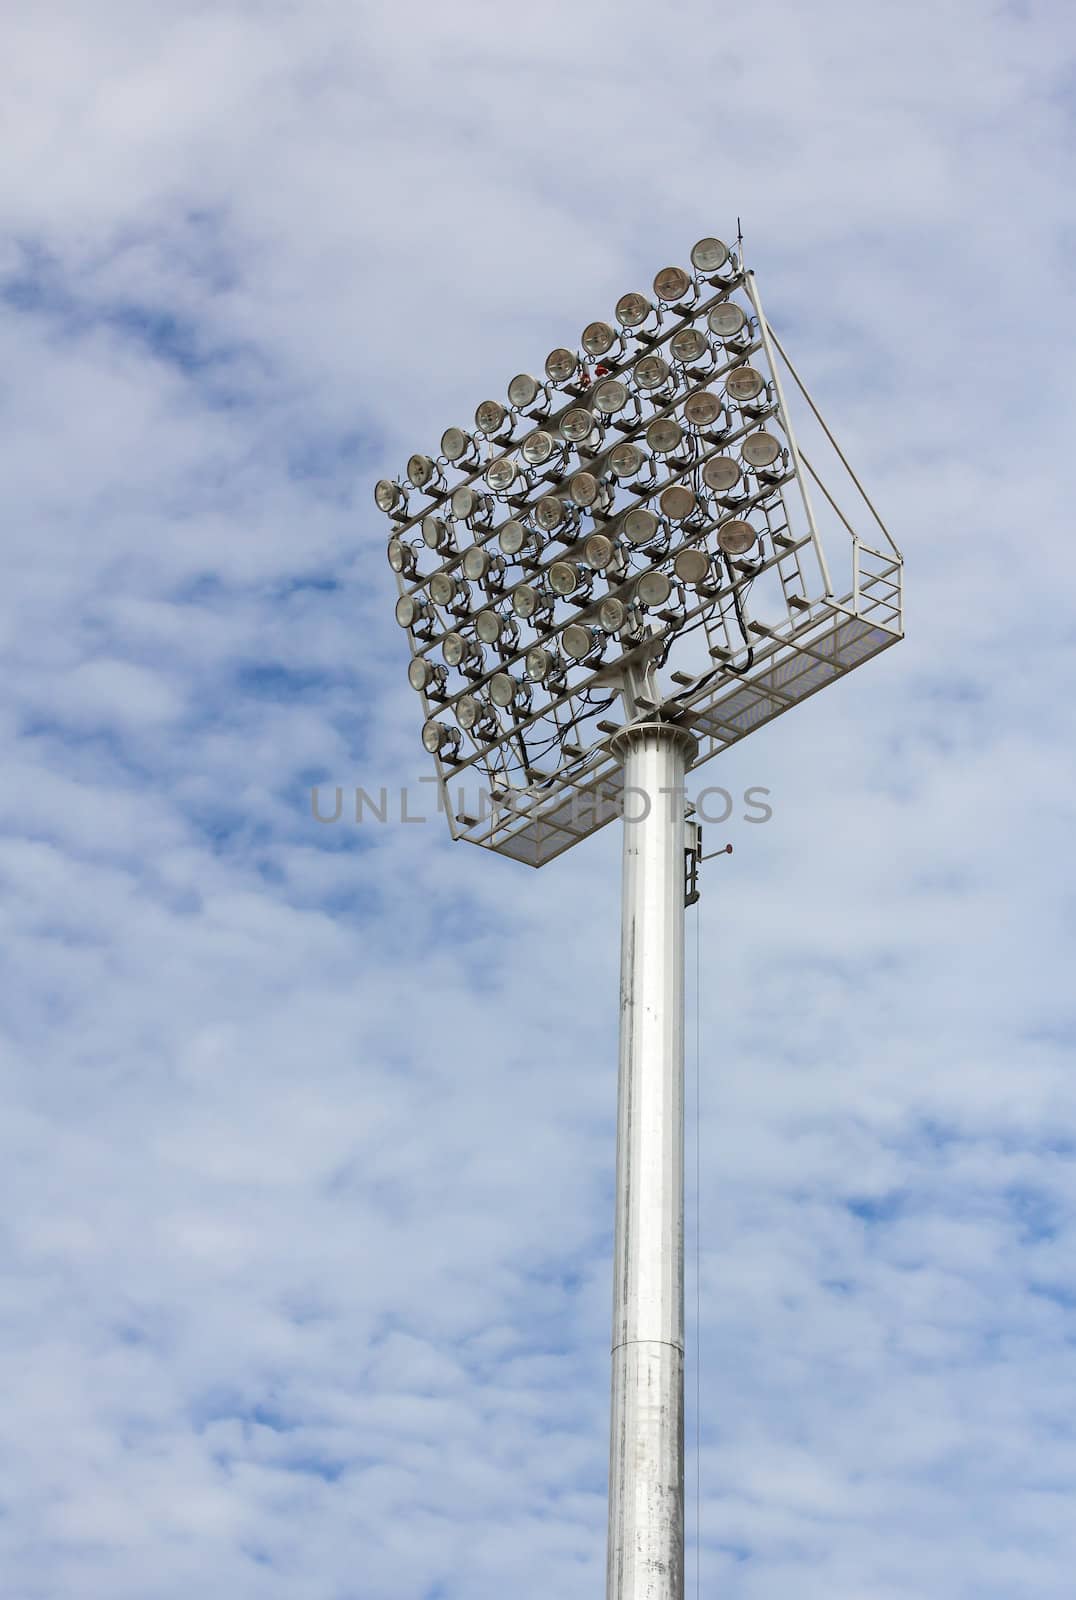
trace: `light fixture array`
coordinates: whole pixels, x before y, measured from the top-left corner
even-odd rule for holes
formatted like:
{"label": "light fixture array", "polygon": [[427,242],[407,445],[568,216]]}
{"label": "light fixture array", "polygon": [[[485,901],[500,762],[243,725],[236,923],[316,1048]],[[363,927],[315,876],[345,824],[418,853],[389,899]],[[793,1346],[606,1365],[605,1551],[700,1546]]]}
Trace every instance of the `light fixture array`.
{"label": "light fixture array", "polygon": [[[389,520],[388,559],[398,581],[397,621],[410,640],[409,683],[423,697],[423,746],[436,759],[444,793],[475,768],[493,807],[477,816],[446,806],[454,832],[538,865],[609,818],[563,815],[565,791],[588,793],[614,773],[607,742],[619,726],[639,713],[681,720],[704,738],[704,757],[738,737],[734,723],[706,722],[721,698],[749,686],[784,643],[861,610],[835,599],[787,409],[773,345],[753,281],[736,250],[705,237],[691,251],[691,271],[674,265],[657,272],[651,293],[622,295],[612,322],[590,322],[576,347],[551,351],[540,378],[521,372],[509,382],[505,400],[482,400],[470,428],[446,428],[437,454],[412,454],[402,479],[378,481],[374,501]],[[871,596],[873,639],[847,662],[833,656],[839,672],[900,636],[900,556],[884,556],[887,599]],[[822,682],[791,696],[767,683],[772,715]],[[795,529],[785,490],[794,486],[807,527]],[[766,622],[753,622],[753,595],[767,593]],[[665,664],[679,665],[668,692],[657,685]]]}

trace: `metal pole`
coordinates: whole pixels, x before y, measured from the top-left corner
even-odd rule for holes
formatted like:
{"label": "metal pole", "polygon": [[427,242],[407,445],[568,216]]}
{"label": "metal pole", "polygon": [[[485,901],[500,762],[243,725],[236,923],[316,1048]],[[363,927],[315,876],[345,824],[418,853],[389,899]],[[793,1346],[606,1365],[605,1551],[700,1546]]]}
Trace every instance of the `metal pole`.
{"label": "metal pole", "polygon": [[610,742],[624,769],[623,919],[622,924],[607,1600],[683,1600],[684,1590],[684,1134],[683,992],[684,972],[685,774],[698,745],[681,727],[648,722],[624,729]]}

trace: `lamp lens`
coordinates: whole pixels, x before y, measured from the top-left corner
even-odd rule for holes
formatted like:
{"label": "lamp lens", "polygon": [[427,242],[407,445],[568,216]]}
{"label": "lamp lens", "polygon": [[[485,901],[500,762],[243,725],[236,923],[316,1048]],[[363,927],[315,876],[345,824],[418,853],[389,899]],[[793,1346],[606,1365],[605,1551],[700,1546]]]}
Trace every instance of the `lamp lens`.
{"label": "lamp lens", "polygon": [[579,442],[589,438],[595,426],[595,420],[592,413],[587,409],[579,407],[568,411],[561,420],[560,428],[563,437],[573,442]]}
{"label": "lamp lens", "polygon": [[680,330],[671,341],[671,352],[675,359],[683,363],[695,362],[704,358],[709,352],[709,344],[698,329],[689,327]]}
{"label": "lamp lens", "polygon": [[636,507],[626,515],[622,526],[625,537],[634,545],[644,545],[655,539],[660,527],[659,520],[653,512],[643,507]]}
{"label": "lamp lens", "polygon": [[393,537],[388,543],[387,556],[390,567],[395,573],[402,573],[405,569],[407,559],[406,548],[401,540]]}
{"label": "lamp lens", "polygon": [[477,510],[479,503],[478,495],[474,489],[466,485],[461,485],[452,494],[450,503],[453,515],[462,520],[466,520]]}
{"label": "lamp lens", "polygon": [[375,503],[378,508],[387,513],[395,509],[401,498],[401,492],[398,486],[389,480],[382,479],[376,483],[374,493]]}
{"label": "lamp lens", "polygon": [[764,380],[756,370],[748,366],[744,366],[731,371],[726,381],[726,390],[731,397],[738,401],[747,401],[755,398],[764,390]]}
{"label": "lamp lens", "polygon": [[659,300],[669,305],[684,298],[692,287],[692,281],[686,272],[681,268],[673,266],[662,269],[653,280],[654,291]]}
{"label": "lamp lens", "polygon": [[659,388],[667,381],[670,371],[668,365],[661,357],[650,355],[642,358],[634,367],[633,374],[636,382],[641,389],[649,391]]}
{"label": "lamp lens", "polygon": [[594,391],[594,405],[597,410],[606,415],[616,414],[624,408],[628,399],[628,391],[625,385],[618,380],[610,379],[599,384]]}
{"label": "lamp lens", "polygon": [[508,385],[508,397],[511,404],[517,407],[525,407],[532,404],[538,395],[539,387],[538,381],[529,374],[523,373],[515,376]]}
{"label": "lamp lens", "polygon": [[446,525],[442,519],[431,514],[423,518],[421,528],[423,539],[427,546],[434,549],[438,549],[446,542],[447,534]]}
{"label": "lamp lens", "polygon": [[736,486],[741,476],[741,470],[737,462],[729,457],[719,455],[709,458],[703,466],[702,476],[704,483],[711,489],[718,492],[726,492]]}
{"label": "lamp lens", "polygon": [[536,646],[527,651],[525,659],[525,669],[527,676],[536,681],[544,681],[549,675],[553,666],[553,655],[546,649]]}
{"label": "lamp lens", "polygon": [[594,642],[590,630],[582,624],[570,624],[564,631],[562,638],[563,647],[566,654],[575,660],[582,660],[589,654]]}
{"label": "lamp lens", "polygon": [[746,325],[746,316],[742,309],[732,301],[726,301],[713,308],[708,315],[708,327],[720,338],[724,340],[730,339],[740,333]]}
{"label": "lamp lens", "polygon": [[645,321],[652,308],[646,297],[638,293],[632,292],[625,295],[616,303],[615,315],[622,326],[631,328],[639,326]]}
{"label": "lamp lens", "polygon": [[545,361],[545,370],[548,377],[554,383],[561,384],[569,381],[575,372],[578,364],[576,355],[571,351],[563,347],[558,347],[551,352]]}
{"label": "lamp lens", "polygon": [[696,498],[691,490],[681,485],[673,485],[662,493],[659,504],[662,512],[672,521],[681,521],[690,516],[696,505]]}
{"label": "lamp lens", "polygon": [[607,598],[601,604],[598,611],[599,623],[604,630],[609,633],[615,633],[623,626],[626,616],[626,609],[623,603],[615,598]]}
{"label": "lamp lens", "polygon": [[425,486],[433,478],[435,470],[435,464],[429,456],[416,453],[409,458],[407,466],[408,477],[413,485],[418,488]]}
{"label": "lamp lens", "polygon": [[757,534],[750,524],[743,520],[733,519],[722,524],[718,529],[718,544],[725,553],[731,555],[741,555],[747,553],[757,541]]}
{"label": "lamp lens", "polygon": [[454,667],[460,665],[466,653],[466,643],[464,637],[456,632],[451,632],[445,635],[441,645],[443,658],[447,665]]}
{"label": "lamp lens", "polygon": [[515,462],[505,456],[491,463],[486,472],[485,477],[488,486],[495,492],[503,492],[511,486],[517,474],[517,468]]}
{"label": "lamp lens", "polygon": [[516,695],[517,684],[510,674],[501,672],[494,675],[490,681],[489,691],[491,699],[496,706],[503,708],[510,707],[514,702]]}
{"label": "lamp lens", "polygon": [[475,622],[475,630],[479,639],[485,644],[493,644],[499,639],[502,629],[502,621],[498,614],[494,611],[488,609],[479,613]]}
{"label": "lamp lens", "polygon": [[614,344],[616,336],[611,326],[605,322],[597,321],[588,325],[582,335],[582,345],[587,354],[593,357],[598,357],[607,353]]}
{"label": "lamp lens", "polygon": [[516,614],[525,620],[531,618],[537,611],[539,607],[539,595],[536,589],[530,584],[524,583],[517,586],[513,592],[512,599],[513,608]]}
{"label": "lamp lens", "polygon": [[424,724],[422,732],[422,740],[424,747],[428,753],[437,754],[444,743],[447,730],[444,725],[434,720],[429,720]]}
{"label": "lamp lens", "polygon": [[691,254],[692,264],[697,271],[703,274],[709,274],[719,271],[729,258],[729,251],[722,241],[711,236],[698,241],[693,248]]}
{"label": "lamp lens", "polygon": [[485,577],[490,568],[490,557],[486,549],[479,545],[473,545],[465,552],[462,562],[462,569],[465,577],[471,581],[478,581]]}
{"label": "lamp lens", "polygon": [[561,500],[556,496],[542,496],[537,502],[534,509],[534,515],[539,527],[546,531],[550,531],[556,528],[564,518],[564,506]]}
{"label": "lamp lens", "polygon": [[643,456],[637,447],[629,443],[621,443],[614,448],[609,457],[609,464],[613,472],[619,477],[630,477],[639,471],[643,464]]}
{"label": "lamp lens", "polygon": [[527,540],[527,531],[519,521],[512,519],[504,524],[500,532],[498,541],[501,550],[504,554],[509,556],[517,554],[522,550]]}
{"label": "lamp lens", "polygon": [[656,453],[666,455],[676,450],[683,440],[683,431],[672,418],[657,418],[648,428],[646,434],[647,442]]}
{"label": "lamp lens", "polygon": [[432,600],[439,606],[446,606],[451,603],[456,591],[455,581],[446,572],[437,572],[431,578],[429,584],[429,592]]}
{"label": "lamp lens", "polygon": [[557,595],[566,596],[574,592],[578,584],[578,572],[574,565],[563,561],[553,562],[549,570],[549,580],[550,586]]}
{"label": "lamp lens", "polygon": [[398,599],[395,609],[395,617],[398,624],[402,627],[410,627],[418,614],[418,605],[413,596],[405,595]]}
{"label": "lamp lens", "polygon": [[544,463],[553,453],[555,446],[555,441],[549,433],[543,430],[538,430],[526,438],[521,447],[521,452],[528,465],[538,465]]}
{"label": "lamp lens", "polygon": [[762,430],[749,435],[742,444],[741,451],[743,458],[750,465],[756,467],[765,467],[773,464],[780,456],[781,448],[777,438]]}
{"label": "lamp lens", "polygon": [[411,686],[417,691],[425,689],[432,677],[432,669],[430,665],[424,658],[416,657],[408,665],[408,679]]}
{"label": "lamp lens", "polygon": [[460,727],[466,731],[472,729],[480,717],[481,703],[474,695],[464,695],[457,703],[455,709],[455,715]]}
{"label": "lamp lens", "polygon": [[581,472],[574,475],[569,482],[569,495],[574,504],[581,507],[590,507],[597,498],[599,489],[598,481],[593,474],[586,472]]}
{"label": "lamp lens", "polygon": [[653,571],[642,575],[636,587],[636,593],[641,603],[649,608],[662,605],[669,599],[671,592],[671,582],[667,575],[661,572]]}
{"label": "lamp lens", "polygon": [[613,558],[615,548],[611,539],[603,534],[593,534],[587,540],[584,547],[584,556],[588,565],[595,570],[602,570],[608,566]]}
{"label": "lamp lens", "polygon": [[478,407],[475,414],[475,420],[478,430],[487,436],[495,434],[502,426],[506,417],[505,409],[498,401],[488,400],[481,403]]}
{"label": "lamp lens", "polygon": [[467,454],[471,442],[470,437],[464,430],[454,427],[450,427],[443,434],[441,440],[441,452],[449,462],[456,462]]}
{"label": "lamp lens", "polygon": [[690,549],[679,552],[674,561],[674,572],[682,581],[694,585],[704,582],[709,571],[710,559],[704,551],[696,549]]}
{"label": "lamp lens", "polygon": [[721,415],[722,409],[720,400],[712,393],[704,390],[692,395],[684,405],[684,417],[694,426],[702,428],[711,426]]}

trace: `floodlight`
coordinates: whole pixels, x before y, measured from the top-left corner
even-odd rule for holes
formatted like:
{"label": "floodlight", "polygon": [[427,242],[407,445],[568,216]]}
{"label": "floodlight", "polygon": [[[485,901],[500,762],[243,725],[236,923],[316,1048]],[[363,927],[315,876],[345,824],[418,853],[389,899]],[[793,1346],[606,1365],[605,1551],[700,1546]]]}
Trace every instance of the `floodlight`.
{"label": "floodlight", "polygon": [[698,428],[704,428],[712,426],[722,414],[723,408],[720,400],[711,391],[701,390],[690,396],[683,406],[683,415],[689,423]]}
{"label": "floodlight", "polygon": [[670,379],[670,367],[659,355],[648,355],[640,359],[634,366],[633,376],[638,387],[645,391],[652,391],[663,387]]}
{"label": "floodlight", "polygon": [[708,326],[721,340],[726,341],[738,335],[746,326],[747,318],[741,307],[733,301],[725,301],[713,308],[708,315]]}
{"label": "floodlight", "polygon": [[585,408],[575,407],[565,413],[560,422],[560,431],[564,438],[574,443],[582,442],[588,440],[597,427],[597,421],[592,412]]}
{"label": "floodlight", "polygon": [[702,478],[707,487],[719,493],[727,492],[738,484],[742,475],[740,465],[728,456],[715,455],[708,458],[702,467]]}
{"label": "floodlight", "polygon": [[682,485],[672,485],[661,494],[659,503],[662,513],[672,521],[681,522],[690,516],[697,506],[696,497],[692,490]]}
{"label": "floodlight", "polygon": [[553,674],[557,663],[554,654],[547,648],[536,646],[528,650],[525,657],[525,670],[528,677],[534,681],[544,682]]}
{"label": "floodlight", "polygon": [[441,453],[450,463],[457,463],[473,452],[474,446],[474,441],[471,435],[464,430],[457,427],[449,427],[443,434],[441,440]]}
{"label": "floodlight", "polygon": [[450,502],[453,515],[461,521],[484,522],[489,519],[491,509],[488,498],[469,485],[464,484],[457,487],[453,492]]}
{"label": "floodlight", "polygon": [[616,317],[623,327],[634,329],[646,321],[654,308],[646,297],[638,293],[632,292],[623,296],[617,303],[615,310]]}
{"label": "floodlight", "polygon": [[574,622],[565,628],[562,635],[562,643],[565,654],[574,660],[581,661],[598,649],[602,648],[605,642],[599,630]]}
{"label": "floodlight", "polygon": [[489,694],[494,705],[505,710],[514,704],[525,686],[510,674],[506,672],[497,672],[489,681]]}
{"label": "floodlight", "polygon": [[554,593],[561,596],[571,595],[580,586],[581,576],[578,568],[572,563],[565,561],[556,561],[550,566],[548,576],[550,586]]}
{"label": "floodlight", "polygon": [[729,373],[725,383],[727,393],[736,401],[747,401],[755,398],[764,391],[765,383],[760,374],[751,366],[742,366],[734,369]]}
{"label": "floodlight", "polygon": [[591,472],[581,472],[576,474],[569,480],[568,491],[573,504],[579,507],[584,508],[592,506],[599,497],[599,481]]}
{"label": "floodlight", "polygon": [[416,556],[414,548],[396,536],[388,541],[387,555],[389,564],[392,570],[397,573],[410,575],[414,573],[416,562]]}
{"label": "floodlight", "polygon": [[477,408],[475,414],[475,422],[477,430],[488,438],[496,435],[504,426],[508,419],[506,409],[496,400],[485,400]]}
{"label": "floodlight", "polygon": [[432,514],[428,514],[423,519],[421,525],[422,536],[425,543],[430,549],[441,549],[451,542],[448,527],[443,519]]}
{"label": "floodlight", "polygon": [[578,367],[578,358],[575,353],[562,346],[549,353],[545,363],[545,369],[548,379],[559,386],[570,381]]}
{"label": "floodlight", "polygon": [[562,500],[554,495],[548,495],[540,498],[535,504],[533,510],[534,518],[540,528],[546,531],[552,531],[562,523],[566,514],[566,509]]}
{"label": "floodlight", "polygon": [[436,605],[442,608],[450,606],[454,600],[459,599],[460,591],[458,583],[452,576],[443,570],[439,570],[430,577],[428,587],[430,596]]}
{"label": "floodlight", "polygon": [[411,628],[424,623],[429,623],[432,619],[427,605],[412,595],[405,594],[400,596],[396,604],[395,615],[397,623],[404,628]]}
{"label": "floodlight", "polygon": [[628,388],[617,379],[606,379],[597,385],[594,391],[593,398],[595,409],[605,415],[613,415],[623,410],[629,399]]}
{"label": "floodlight", "polygon": [[741,446],[741,455],[752,467],[765,467],[771,465],[780,457],[781,447],[777,439],[762,429],[747,436]]}
{"label": "floodlight", "polygon": [[417,656],[412,658],[408,668],[408,679],[410,684],[416,691],[433,692],[442,690],[447,678],[447,673],[445,668],[423,656]]}
{"label": "floodlight", "polygon": [[647,443],[658,455],[670,455],[682,444],[684,437],[683,430],[672,418],[659,417],[650,424],[645,435]]}
{"label": "floodlight", "polygon": [[499,495],[504,493],[511,487],[517,476],[518,469],[516,462],[509,457],[503,456],[496,459],[490,464],[485,473],[485,480],[488,486],[494,493]]}
{"label": "floodlight", "polygon": [[529,435],[520,446],[521,453],[526,462],[531,465],[540,465],[548,461],[556,451],[563,449],[549,432],[540,429]]}
{"label": "floodlight", "polygon": [[669,600],[671,593],[671,582],[664,572],[653,570],[641,576],[636,585],[635,593],[640,603],[650,609],[663,605]]}
{"label": "floodlight", "polygon": [[598,617],[600,626],[608,633],[612,634],[618,632],[624,625],[627,615],[626,607],[620,600],[614,597],[610,597],[602,601],[598,609]]}
{"label": "floodlight", "polygon": [[583,331],[581,342],[586,353],[595,358],[605,355],[617,344],[618,336],[608,323],[597,321],[589,324]]}
{"label": "floodlight", "polygon": [[660,301],[668,305],[675,304],[694,294],[694,284],[688,274],[679,267],[674,266],[661,269],[653,280],[654,293]]}
{"label": "floodlight", "polygon": [[621,525],[624,536],[632,545],[643,546],[653,541],[660,531],[660,522],[656,515],[646,507],[636,507],[627,514]]}
{"label": "floodlight", "polygon": [[584,559],[590,567],[596,570],[605,570],[615,559],[616,549],[613,540],[604,534],[596,533],[587,538],[584,547]]}
{"label": "floodlight", "polygon": [[732,519],[720,525],[717,531],[718,542],[722,551],[729,555],[744,555],[757,543],[757,532],[748,522],[738,519]]}
{"label": "floodlight", "polygon": [[465,552],[461,563],[464,576],[472,582],[478,582],[486,578],[494,567],[494,559],[483,545],[472,545]]}
{"label": "floodlight", "polygon": [[464,667],[479,660],[481,656],[480,648],[475,641],[457,632],[453,631],[446,634],[441,642],[442,657],[449,667]]}
{"label": "floodlight", "polygon": [[699,362],[713,357],[709,343],[704,336],[696,327],[689,326],[679,329],[670,342],[670,350],[674,358],[685,365]]}
{"label": "floodlight", "polygon": [[608,463],[614,474],[619,478],[628,478],[640,472],[646,463],[646,459],[635,444],[625,442],[617,445],[609,454]]}
{"label": "floodlight", "polygon": [[477,732],[485,725],[495,721],[494,712],[488,702],[479,695],[465,693],[455,704],[454,711],[458,724],[464,731]]}
{"label": "floodlight", "polygon": [[711,558],[704,549],[690,548],[679,552],[673,562],[675,575],[684,582],[696,586],[704,583],[710,572]]}
{"label": "floodlight", "polygon": [[516,586],[512,592],[512,604],[515,614],[526,621],[551,608],[551,599],[532,584],[524,582]]}
{"label": "floodlight", "polygon": [[414,487],[421,488],[430,484],[438,475],[438,470],[435,462],[431,457],[417,452],[409,458],[407,465],[407,476]]}
{"label": "floodlight", "polygon": [[509,519],[502,527],[498,536],[499,547],[506,556],[513,556],[519,554],[529,542],[531,536],[522,523],[515,519]]}
{"label": "floodlight", "polygon": [[711,236],[697,241],[691,252],[691,261],[697,272],[707,275],[720,271],[729,259],[729,251],[722,241]]}
{"label": "floodlight", "polygon": [[385,513],[390,513],[401,508],[404,498],[403,491],[399,485],[387,479],[381,479],[375,484],[374,496],[377,507]]}
{"label": "floodlight", "polygon": [[515,376],[509,383],[507,392],[510,403],[515,407],[522,409],[533,404],[540,392],[540,386],[537,379],[529,374],[522,373]]}
{"label": "floodlight", "polygon": [[460,732],[432,718],[424,724],[422,732],[422,742],[425,749],[431,754],[444,756],[458,751],[460,740]]}
{"label": "floodlight", "polygon": [[478,613],[475,622],[475,631],[479,640],[487,644],[494,644],[501,638],[505,624],[499,613],[491,609],[487,609]]}

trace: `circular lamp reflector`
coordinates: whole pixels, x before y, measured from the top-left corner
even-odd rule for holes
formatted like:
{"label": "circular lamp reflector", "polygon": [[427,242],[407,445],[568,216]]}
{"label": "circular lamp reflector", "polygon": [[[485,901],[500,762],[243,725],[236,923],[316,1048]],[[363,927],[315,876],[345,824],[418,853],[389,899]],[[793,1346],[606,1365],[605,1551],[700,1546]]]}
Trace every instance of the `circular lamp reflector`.
{"label": "circular lamp reflector", "polygon": [[691,254],[692,264],[697,271],[705,275],[719,271],[729,258],[729,251],[723,242],[716,238],[708,237],[698,241],[693,248]]}
{"label": "circular lamp reflector", "polygon": [[598,611],[599,624],[607,633],[616,633],[624,624],[627,613],[624,604],[618,599],[611,597],[602,601]]}
{"label": "circular lamp reflector", "polygon": [[566,596],[574,592],[578,585],[579,575],[575,566],[569,562],[558,561],[553,563],[549,570],[549,580],[550,586],[557,595]]}
{"label": "circular lamp reflector", "polygon": [[689,327],[679,330],[671,341],[671,352],[675,359],[683,363],[689,363],[699,361],[709,354],[709,345],[702,333],[697,328]]}
{"label": "circular lamp reflector", "polygon": [[447,541],[447,528],[445,523],[442,519],[431,514],[423,518],[421,528],[423,539],[427,546],[434,549],[440,549]]}
{"label": "circular lamp reflector", "polygon": [[711,426],[722,415],[722,406],[720,400],[712,392],[703,390],[694,394],[685,402],[683,410],[685,418],[694,426],[704,428]]}
{"label": "circular lamp reflector", "polygon": [[523,548],[527,541],[527,531],[521,523],[515,519],[511,519],[503,525],[498,540],[501,551],[506,555],[510,556],[518,554]]}
{"label": "circular lamp reflector", "polygon": [[588,565],[595,570],[602,570],[608,566],[612,560],[615,552],[615,547],[612,540],[604,534],[593,534],[586,541],[584,548],[584,557]]}
{"label": "circular lamp reflector", "polygon": [[538,395],[539,389],[538,381],[529,374],[523,373],[517,375],[510,381],[507,392],[510,403],[517,407],[525,407],[532,404]]}
{"label": "circular lamp reflector", "polygon": [[443,434],[441,440],[441,452],[449,462],[456,462],[466,455],[471,445],[471,438],[467,432],[457,427],[449,427]]}
{"label": "circular lamp reflector", "polygon": [[628,390],[623,383],[615,379],[610,379],[599,383],[594,392],[594,403],[596,410],[606,415],[613,415],[622,410],[628,401]]}
{"label": "circular lamp reflector", "polygon": [[402,498],[402,492],[398,485],[388,480],[381,479],[376,483],[374,491],[375,504],[381,511],[388,513],[394,510],[399,504]]}
{"label": "circular lamp reflector", "polygon": [[738,305],[730,301],[726,301],[713,308],[708,315],[708,327],[720,338],[724,340],[730,339],[740,333],[746,325],[746,315]]}
{"label": "circular lamp reflector", "polygon": [[696,497],[690,489],[682,485],[674,485],[663,491],[659,502],[662,513],[672,521],[679,522],[690,516],[696,505]]}
{"label": "circular lamp reflector", "polygon": [[467,731],[471,730],[480,719],[484,708],[480,699],[472,694],[462,696],[455,706],[455,715],[460,727]]}
{"label": "circular lamp reflector", "polygon": [[583,660],[593,648],[595,641],[590,629],[581,624],[573,623],[566,628],[562,636],[562,643],[565,654],[575,660]]}
{"label": "circular lamp reflector", "polygon": [[551,652],[543,647],[535,646],[527,651],[525,659],[525,670],[528,677],[535,681],[544,681],[552,671],[554,663],[554,658]]}
{"label": "circular lamp reflector", "polygon": [[622,326],[632,328],[639,326],[645,321],[652,308],[645,296],[635,292],[630,292],[622,297],[617,303],[615,310],[616,317]]}
{"label": "circular lamp reflector", "polygon": [[771,465],[780,457],[781,447],[778,440],[767,432],[761,430],[747,436],[740,449],[744,460],[754,467],[765,467]]}
{"label": "circular lamp reflector", "polygon": [[558,347],[549,354],[545,363],[545,370],[548,377],[554,383],[561,384],[569,381],[576,371],[578,363],[575,353],[563,347]]}
{"label": "circular lamp reflector", "polygon": [[619,477],[630,477],[640,470],[643,464],[642,454],[636,446],[626,442],[617,445],[609,455],[609,464],[613,472]]}
{"label": "circular lamp reflector", "polygon": [[505,456],[490,464],[486,471],[485,480],[492,491],[500,493],[510,488],[517,475],[517,468],[515,462]]}
{"label": "circular lamp reflector", "polygon": [[479,506],[479,497],[474,489],[466,485],[462,485],[454,490],[450,502],[453,515],[461,520],[465,520],[472,516]]}
{"label": "circular lamp reflector", "polygon": [[534,616],[541,604],[539,592],[531,585],[524,583],[517,586],[513,592],[512,599],[513,609],[518,616],[525,620]]}
{"label": "circular lamp reflector", "polygon": [[597,321],[588,325],[582,335],[582,345],[587,354],[593,357],[599,357],[607,353],[615,343],[616,336],[611,326],[605,322]]}
{"label": "circular lamp reflector", "polygon": [[506,419],[506,412],[504,407],[498,402],[494,400],[486,400],[481,403],[476,410],[475,417],[476,426],[480,432],[488,436],[496,433],[503,425]]}
{"label": "circular lamp reflector", "polygon": [[647,442],[656,453],[666,455],[676,450],[683,440],[683,432],[679,425],[671,418],[663,417],[652,422],[646,432]]}
{"label": "circular lamp reflector", "polygon": [[746,521],[734,519],[724,523],[718,528],[717,537],[720,548],[728,555],[742,555],[748,552],[756,542],[757,536],[755,529]]}
{"label": "circular lamp reflector", "polygon": [[521,447],[521,452],[526,462],[531,465],[539,465],[547,461],[553,453],[555,446],[555,442],[551,434],[544,430],[537,430],[524,440]]}
{"label": "circular lamp reflector", "polygon": [[570,497],[574,504],[580,507],[590,507],[598,497],[599,487],[597,478],[589,472],[581,472],[574,475],[569,482],[568,488]]}
{"label": "circular lamp reflector", "polygon": [[557,496],[549,495],[540,498],[536,503],[534,509],[534,516],[540,528],[546,531],[551,531],[559,525],[564,517],[564,506],[562,502]]}
{"label": "circular lamp reflector", "polygon": [[496,611],[486,609],[479,613],[475,621],[475,630],[478,637],[483,643],[493,644],[499,639],[502,629],[502,620]]}
{"label": "circular lamp reflector", "polygon": [[429,595],[436,605],[443,607],[450,604],[456,593],[456,583],[447,573],[440,571],[432,575],[429,584]]}
{"label": "circular lamp reflector", "polygon": [[740,481],[741,471],[739,464],[730,457],[720,455],[709,458],[703,466],[702,475],[704,483],[711,489],[720,493],[729,491]]}
{"label": "circular lamp reflector", "polygon": [[402,627],[409,628],[420,614],[419,605],[413,596],[405,595],[398,599],[395,609],[395,617],[398,624]]}
{"label": "circular lamp reflector", "polygon": [[509,674],[504,672],[498,672],[490,679],[489,692],[494,705],[504,709],[512,706],[516,698],[517,686],[516,680]]}
{"label": "circular lamp reflector", "polygon": [[389,540],[387,551],[387,558],[391,569],[397,573],[403,573],[408,565],[408,547],[404,545],[403,541],[397,538]]}
{"label": "circular lamp reflector", "polygon": [[462,559],[462,569],[465,577],[471,581],[479,581],[485,577],[489,570],[490,564],[490,557],[488,552],[483,546],[475,545],[467,549]]}
{"label": "circular lamp reflector", "polygon": [[726,391],[736,401],[747,401],[755,398],[764,390],[764,380],[756,370],[749,366],[742,366],[731,371],[726,380]]}
{"label": "circular lamp reflector", "polygon": [[662,268],[653,280],[654,291],[659,300],[667,304],[672,304],[684,298],[692,288],[692,280],[684,270],[675,266]]}
{"label": "circular lamp reflector", "polygon": [[594,429],[595,421],[593,414],[585,408],[577,407],[568,411],[561,420],[560,429],[563,437],[573,442],[580,442],[588,439]]}
{"label": "circular lamp reflector", "polygon": [[436,469],[435,464],[429,456],[417,453],[408,458],[407,471],[409,479],[415,487],[420,488],[429,483],[434,476]]}
{"label": "circular lamp reflector", "polygon": [[411,686],[417,691],[423,691],[434,679],[435,675],[433,666],[424,657],[415,657],[408,665],[408,679]]}
{"label": "circular lamp reflector", "polygon": [[697,585],[705,581],[710,569],[710,558],[703,550],[689,549],[679,552],[674,561],[674,570],[678,578],[687,583]]}
{"label": "circular lamp reflector", "polygon": [[651,571],[641,577],[636,586],[636,594],[639,600],[644,606],[651,607],[661,606],[667,602],[671,593],[671,582],[666,574],[658,571]]}
{"label": "circular lamp reflector", "polygon": [[660,356],[648,355],[638,361],[633,370],[633,375],[638,386],[645,391],[651,391],[661,387],[669,378],[670,370],[666,362]]}
{"label": "circular lamp reflector", "polygon": [[438,754],[448,740],[449,730],[438,721],[431,719],[424,724],[422,732],[422,743],[427,752],[433,754]]}
{"label": "circular lamp reflector", "polygon": [[467,645],[463,635],[457,632],[451,632],[445,635],[441,646],[443,658],[447,665],[454,667],[460,665],[466,655]]}
{"label": "circular lamp reflector", "polygon": [[634,545],[645,545],[654,539],[659,532],[660,524],[656,515],[645,507],[636,507],[626,515],[622,525],[624,536]]}

